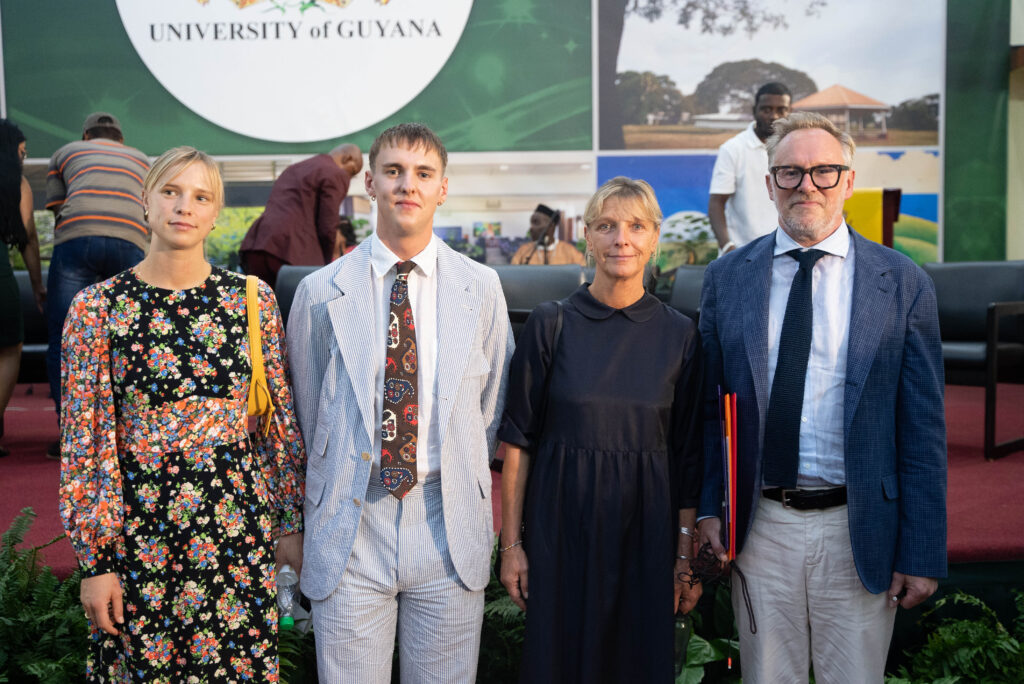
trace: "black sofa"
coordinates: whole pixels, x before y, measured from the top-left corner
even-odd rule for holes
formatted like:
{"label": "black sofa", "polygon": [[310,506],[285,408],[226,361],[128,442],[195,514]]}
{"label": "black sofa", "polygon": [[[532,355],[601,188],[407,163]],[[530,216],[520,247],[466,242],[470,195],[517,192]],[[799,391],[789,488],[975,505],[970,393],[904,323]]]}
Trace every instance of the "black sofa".
{"label": "black sofa", "polygon": [[930,263],[922,266],[935,283],[944,363],[947,384],[985,386],[984,452],[986,459],[995,459],[1016,451],[1024,450],[1024,437],[997,444],[995,438],[997,382],[1024,383],[1024,261],[976,262]]}

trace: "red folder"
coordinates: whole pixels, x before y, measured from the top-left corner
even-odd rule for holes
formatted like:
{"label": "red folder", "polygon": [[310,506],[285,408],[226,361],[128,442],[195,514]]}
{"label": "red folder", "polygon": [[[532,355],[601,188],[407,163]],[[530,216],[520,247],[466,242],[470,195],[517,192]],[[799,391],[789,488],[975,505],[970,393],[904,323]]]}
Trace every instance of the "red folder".
{"label": "red folder", "polygon": [[722,440],[724,485],[723,499],[724,503],[723,518],[725,526],[725,532],[723,540],[730,561],[735,558],[735,548],[736,528],[735,515],[737,500],[737,490],[736,486],[737,478],[737,418],[736,397],[735,393],[723,394],[719,386],[719,405]]}

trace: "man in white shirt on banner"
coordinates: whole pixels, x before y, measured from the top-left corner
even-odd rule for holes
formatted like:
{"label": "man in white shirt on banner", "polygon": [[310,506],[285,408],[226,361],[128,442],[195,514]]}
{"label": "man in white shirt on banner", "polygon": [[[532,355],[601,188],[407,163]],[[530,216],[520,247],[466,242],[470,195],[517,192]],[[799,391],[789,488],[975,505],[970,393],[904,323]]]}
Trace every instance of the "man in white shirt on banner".
{"label": "man in white shirt on banner", "polygon": [[744,245],[763,235],[770,233],[777,227],[777,210],[765,190],[765,176],[768,171],[768,159],[765,142],[772,133],[772,125],[776,120],[787,116],[790,112],[791,94],[785,85],[775,82],[762,85],[755,95],[753,110],[755,120],[745,130],[720,146],[712,174],[708,212],[711,226],[722,254]]}

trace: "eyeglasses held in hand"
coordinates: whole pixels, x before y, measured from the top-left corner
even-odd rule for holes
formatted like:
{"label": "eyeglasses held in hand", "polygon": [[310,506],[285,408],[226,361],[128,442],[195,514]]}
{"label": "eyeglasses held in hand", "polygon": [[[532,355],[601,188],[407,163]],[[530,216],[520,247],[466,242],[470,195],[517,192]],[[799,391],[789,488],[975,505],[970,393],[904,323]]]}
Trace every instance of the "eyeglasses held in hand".
{"label": "eyeglasses held in hand", "polygon": [[814,185],[821,190],[830,189],[838,185],[842,172],[849,170],[850,166],[834,164],[814,166],[808,169],[795,166],[773,166],[769,170],[777,187],[788,190],[796,188],[800,186],[805,175],[809,174]]}

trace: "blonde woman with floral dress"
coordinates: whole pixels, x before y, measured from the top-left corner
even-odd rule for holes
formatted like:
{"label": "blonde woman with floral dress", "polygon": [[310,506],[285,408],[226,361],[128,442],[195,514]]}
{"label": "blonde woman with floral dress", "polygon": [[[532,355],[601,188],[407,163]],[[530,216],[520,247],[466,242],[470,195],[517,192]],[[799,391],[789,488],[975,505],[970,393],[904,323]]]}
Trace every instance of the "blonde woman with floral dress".
{"label": "blonde woman with floral dress", "polygon": [[216,165],[206,154],[184,146],[168,151],[153,164],[145,182],[143,200],[153,237],[147,257],[134,268],[78,293],[65,323],[62,356],[61,513],[83,572],[81,599],[92,630],[87,679],[98,682],[272,682],[278,680],[275,562],[300,567],[305,454],[295,419],[284,348],[284,332],[274,296],[267,284],[259,283],[259,312],[265,370],[276,410],[258,423],[254,441],[247,434],[247,398],[251,374],[243,277],[209,265],[202,248],[223,203],[223,186]]}

